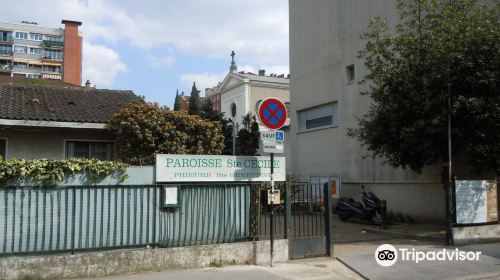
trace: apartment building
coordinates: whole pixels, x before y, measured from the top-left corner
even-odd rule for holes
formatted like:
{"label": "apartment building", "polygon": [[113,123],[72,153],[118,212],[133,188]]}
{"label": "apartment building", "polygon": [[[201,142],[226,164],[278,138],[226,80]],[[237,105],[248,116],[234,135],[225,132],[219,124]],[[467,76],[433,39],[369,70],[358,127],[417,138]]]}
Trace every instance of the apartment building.
{"label": "apartment building", "polygon": [[75,85],[81,85],[82,63],[82,38],[79,28],[82,22],[66,20],[62,20],[63,28],[52,28],[42,27],[33,22],[24,22],[20,24],[4,23],[0,23],[0,74],[15,77],[21,77],[59,80],[63,82]]}
{"label": "apartment building", "polygon": [[205,102],[208,101],[209,101],[212,103],[214,111],[221,113],[221,91],[220,93],[217,89],[220,84],[211,88],[206,88],[205,91]]}

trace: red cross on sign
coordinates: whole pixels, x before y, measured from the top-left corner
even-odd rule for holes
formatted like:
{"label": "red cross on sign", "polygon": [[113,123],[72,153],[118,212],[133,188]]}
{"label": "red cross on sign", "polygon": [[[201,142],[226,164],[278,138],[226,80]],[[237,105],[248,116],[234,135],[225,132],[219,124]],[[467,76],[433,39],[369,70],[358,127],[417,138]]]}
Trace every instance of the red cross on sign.
{"label": "red cross on sign", "polygon": [[260,103],[258,110],[259,119],[263,125],[270,129],[279,129],[285,124],[287,116],[287,111],[285,105],[279,100],[275,98],[267,98]]}

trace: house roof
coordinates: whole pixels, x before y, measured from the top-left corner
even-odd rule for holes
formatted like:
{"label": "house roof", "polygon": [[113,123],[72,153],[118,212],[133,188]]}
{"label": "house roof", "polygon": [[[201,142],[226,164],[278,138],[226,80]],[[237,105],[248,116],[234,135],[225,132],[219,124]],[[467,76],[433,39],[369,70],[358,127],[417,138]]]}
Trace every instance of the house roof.
{"label": "house roof", "polygon": [[8,83],[0,84],[0,119],[23,120],[49,121],[66,122],[99,123],[107,123],[114,114],[117,113],[132,101],[141,99],[131,91],[99,89],[79,87],[46,86]]}

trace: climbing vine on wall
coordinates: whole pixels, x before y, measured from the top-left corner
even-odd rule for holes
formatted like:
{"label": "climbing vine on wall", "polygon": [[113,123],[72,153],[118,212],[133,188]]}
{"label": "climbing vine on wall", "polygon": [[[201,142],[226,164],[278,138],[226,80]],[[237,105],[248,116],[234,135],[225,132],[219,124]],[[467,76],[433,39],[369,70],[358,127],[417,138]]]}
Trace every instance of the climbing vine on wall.
{"label": "climbing vine on wall", "polygon": [[72,176],[78,174],[83,174],[90,181],[96,181],[104,178],[110,175],[114,175],[121,182],[127,178],[125,171],[128,165],[121,162],[102,161],[95,159],[73,158],[62,160],[51,160],[47,159],[33,160],[13,159],[5,160],[0,159],[0,184],[4,185],[10,182],[17,181],[22,181],[29,182],[35,185],[52,186],[63,180],[67,176]]}

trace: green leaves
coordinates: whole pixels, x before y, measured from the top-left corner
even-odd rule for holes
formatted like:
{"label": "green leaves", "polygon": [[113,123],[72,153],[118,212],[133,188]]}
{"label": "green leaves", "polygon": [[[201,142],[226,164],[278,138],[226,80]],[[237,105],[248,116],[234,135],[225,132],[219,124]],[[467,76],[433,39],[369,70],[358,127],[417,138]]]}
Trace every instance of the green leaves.
{"label": "green leaves", "polygon": [[204,120],[195,115],[189,115],[183,111],[172,111],[155,103],[146,103],[141,101],[132,103],[111,119],[109,128],[113,131],[117,139],[117,144],[121,158],[128,163],[141,165],[154,164],[155,160],[155,154],[159,153],[180,154],[220,154],[224,148],[224,137],[222,134],[222,127],[220,122],[214,121]]}
{"label": "green leaves", "polygon": [[243,127],[237,132],[237,141],[238,155],[247,155],[251,156],[256,155],[259,148],[259,139],[260,137],[258,124],[255,115],[249,113],[242,117],[243,119],[242,123]]}
{"label": "green leaves", "polygon": [[[373,157],[383,158],[391,165],[397,167],[408,167],[418,172],[424,167],[447,159],[447,117],[450,112],[452,119],[453,153],[462,155],[480,172],[484,170],[500,173],[500,97],[499,89],[500,55],[500,3],[482,5],[476,0],[453,0],[451,5],[448,1],[424,0],[400,1],[398,5],[401,16],[401,22],[394,33],[388,33],[387,23],[379,17],[373,20],[363,38],[366,42],[365,48],[359,52],[359,57],[364,59],[369,73],[362,82],[370,85],[369,94],[373,101],[368,113],[360,118],[358,128],[348,130],[348,135],[356,138],[367,147]],[[451,109],[447,106],[450,97]]]}
{"label": "green leaves", "polygon": [[0,183],[5,184],[13,180],[27,181],[37,185],[48,186],[52,186],[63,180],[67,176],[72,176],[82,172],[90,181],[96,181],[112,174],[116,174],[120,182],[127,178],[125,171],[128,165],[120,162],[100,161],[95,159],[73,158],[62,160],[49,160],[45,159],[37,160],[26,160],[18,159],[0,160]]}

